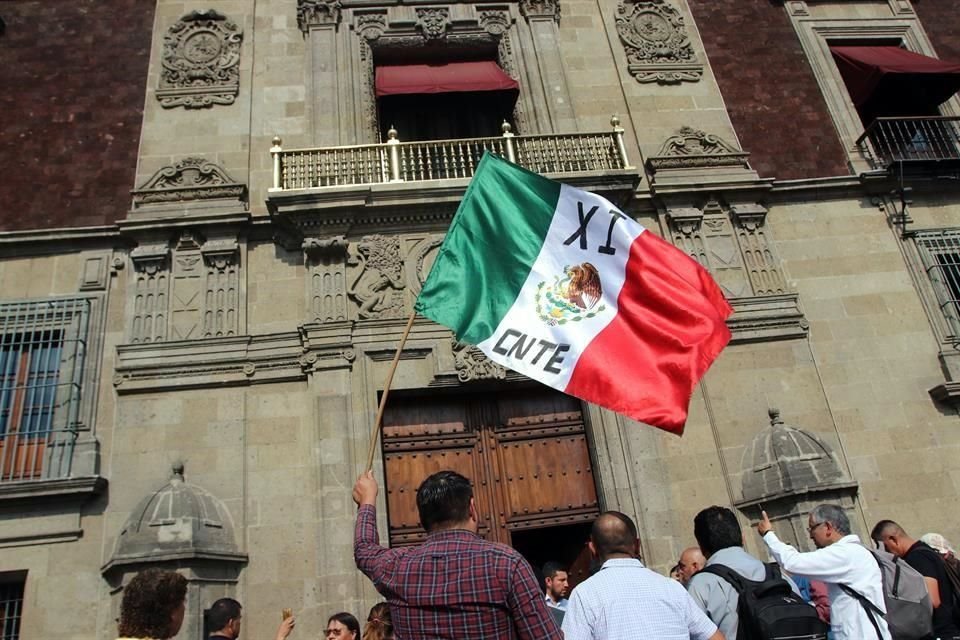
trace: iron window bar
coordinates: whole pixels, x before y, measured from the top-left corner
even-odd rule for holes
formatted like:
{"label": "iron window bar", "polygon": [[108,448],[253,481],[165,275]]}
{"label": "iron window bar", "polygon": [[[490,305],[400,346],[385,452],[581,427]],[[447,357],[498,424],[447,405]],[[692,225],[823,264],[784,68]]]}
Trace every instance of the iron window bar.
{"label": "iron window bar", "polygon": [[40,300],[26,300],[0,303],[0,483],[5,483],[70,477],[74,449],[80,427],[80,408],[90,317],[90,300],[85,298],[55,298]]}

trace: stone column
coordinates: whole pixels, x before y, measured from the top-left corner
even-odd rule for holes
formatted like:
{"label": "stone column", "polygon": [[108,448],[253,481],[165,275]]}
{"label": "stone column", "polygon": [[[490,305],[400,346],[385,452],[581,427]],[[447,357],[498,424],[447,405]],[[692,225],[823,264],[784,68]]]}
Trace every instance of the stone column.
{"label": "stone column", "polygon": [[341,5],[339,0],[299,0],[297,9],[299,27],[308,38],[309,72],[308,100],[310,105],[313,143],[318,146],[336,146],[344,143],[341,139],[341,97],[340,86],[337,68],[350,66],[349,60],[339,60],[340,50],[337,37],[338,29],[341,19]]}
{"label": "stone column", "polygon": [[544,112],[540,118],[542,132],[576,132],[576,123],[560,51],[558,22],[560,18],[559,0],[520,0],[520,10],[527,22],[536,66],[536,73],[528,73],[529,88],[537,111],[542,105]]}

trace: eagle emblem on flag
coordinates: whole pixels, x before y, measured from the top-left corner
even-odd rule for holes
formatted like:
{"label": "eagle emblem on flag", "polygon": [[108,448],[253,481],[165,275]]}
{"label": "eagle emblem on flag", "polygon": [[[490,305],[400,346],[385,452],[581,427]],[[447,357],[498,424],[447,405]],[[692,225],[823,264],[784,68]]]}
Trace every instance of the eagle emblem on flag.
{"label": "eagle emblem on flag", "polygon": [[592,264],[587,262],[577,265],[566,265],[561,275],[555,276],[552,284],[548,285],[547,281],[541,281],[537,288],[535,296],[536,311],[539,318],[550,326],[562,325],[570,321],[578,321],[594,317],[605,309],[604,304],[598,304],[602,298],[602,288],[599,270]]}

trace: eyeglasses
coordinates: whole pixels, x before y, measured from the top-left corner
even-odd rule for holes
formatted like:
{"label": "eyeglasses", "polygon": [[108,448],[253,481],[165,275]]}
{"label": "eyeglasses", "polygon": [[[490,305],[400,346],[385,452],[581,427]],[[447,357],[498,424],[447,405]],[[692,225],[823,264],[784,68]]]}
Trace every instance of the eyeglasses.
{"label": "eyeglasses", "polygon": [[825,520],[824,522],[820,522],[808,527],[808,531],[811,535],[819,526],[826,524]]}
{"label": "eyeglasses", "polygon": [[342,629],[326,629],[325,632],[325,636],[330,637],[328,636],[338,637],[342,634]]}

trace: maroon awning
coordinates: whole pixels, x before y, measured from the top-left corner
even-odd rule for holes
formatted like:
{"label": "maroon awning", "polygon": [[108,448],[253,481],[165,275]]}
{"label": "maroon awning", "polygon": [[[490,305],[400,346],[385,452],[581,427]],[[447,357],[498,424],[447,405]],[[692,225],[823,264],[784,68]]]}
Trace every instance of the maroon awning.
{"label": "maroon awning", "polygon": [[879,113],[889,111],[891,115],[909,115],[911,108],[918,112],[912,115],[923,115],[921,111],[933,108],[947,100],[960,89],[960,63],[948,62],[892,46],[837,46],[831,48],[839,70],[854,103],[859,109]]}
{"label": "maroon awning", "polygon": [[518,83],[507,75],[494,61],[481,61],[479,62],[457,62],[434,65],[412,65],[380,66],[376,67],[375,84],[377,97],[396,95],[499,91],[518,91],[519,87]]}

